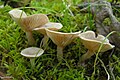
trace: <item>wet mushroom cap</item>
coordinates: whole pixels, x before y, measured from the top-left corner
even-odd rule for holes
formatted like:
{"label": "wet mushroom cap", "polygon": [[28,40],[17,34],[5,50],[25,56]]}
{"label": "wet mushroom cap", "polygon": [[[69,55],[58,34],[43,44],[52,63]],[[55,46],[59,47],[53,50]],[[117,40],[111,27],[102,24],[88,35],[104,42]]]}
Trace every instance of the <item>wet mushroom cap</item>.
{"label": "wet mushroom cap", "polygon": [[20,54],[26,57],[37,57],[41,56],[44,52],[44,50],[40,48],[34,47],[28,47],[30,48],[23,49]]}
{"label": "wet mushroom cap", "polygon": [[85,32],[80,34],[79,37],[81,38],[82,42],[86,48],[92,51],[97,51],[102,43],[103,43],[103,45],[101,51],[102,52],[104,52],[108,50],[113,48],[114,46],[110,44],[108,39],[105,39],[105,37],[101,35],[98,34],[96,38],[94,31],[93,33],[93,31],[87,31]]}
{"label": "wet mushroom cap", "polygon": [[78,37],[78,36],[81,32],[82,31],[71,33],[66,33],[58,32],[47,29],[45,29],[47,33],[47,34],[55,44],[61,46],[65,46],[69,44],[70,42],[71,44],[71,42],[74,38]]}

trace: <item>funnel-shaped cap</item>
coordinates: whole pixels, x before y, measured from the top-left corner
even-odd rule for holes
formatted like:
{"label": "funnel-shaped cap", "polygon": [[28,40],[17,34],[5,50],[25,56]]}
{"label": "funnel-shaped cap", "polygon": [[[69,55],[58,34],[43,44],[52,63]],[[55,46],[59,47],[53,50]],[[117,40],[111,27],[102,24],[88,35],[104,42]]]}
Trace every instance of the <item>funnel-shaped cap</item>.
{"label": "funnel-shaped cap", "polygon": [[81,32],[82,31],[71,33],[66,33],[58,32],[47,29],[46,30],[47,34],[50,38],[57,46],[61,46],[64,47],[69,44],[71,43],[74,38],[78,37],[78,36]]}
{"label": "funnel-shaped cap", "polygon": [[[94,31],[93,33],[93,31],[87,31],[85,32],[80,34],[79,37],[81,38],[82,42],[87,49],[91,51],[98,51],[99,48],[102,43],[103,43],[103,48],[102,46],[101,52],[104,52],[108,50],[113,48],[114,46],[110,44],[108,39],[105,39],[105,37],[101,35],[98,34],[96,38]],[[105,40],[105,41],[104,42],[104,40]]]}
{"label": "funnel-shaped cap", "polygon": [[44,14],[35,14],[28,16],[25,14],[26,13],[21,10],[14,9],[10,11],[9,12],[10,16],[12,17],[15,22],[21,26],[24,31],[28,31],[33,29],[37,27],[43,26],[45,24],[49,22],[49,21],[48,17]]}

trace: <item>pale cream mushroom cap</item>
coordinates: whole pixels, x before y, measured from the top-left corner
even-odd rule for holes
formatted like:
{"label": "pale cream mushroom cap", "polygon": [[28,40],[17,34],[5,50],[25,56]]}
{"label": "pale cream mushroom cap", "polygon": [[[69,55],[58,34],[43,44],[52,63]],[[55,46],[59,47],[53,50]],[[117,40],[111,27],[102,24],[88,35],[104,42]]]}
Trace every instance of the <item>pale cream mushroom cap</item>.
{"label": "pale cream mushroom cap", "polygon": [[77,37],[78,37],[78,35],[82,32],[80,31],[72,33],[65,33],[53,31],[46,28],[46,30],[47,34],[56,45],[64,47],[65,46],[72,42],[73,39]]}
{"label": "pale cream mushroom cap", "polygon": [[27,14],[23,11],[18,9],[14,9],[8,12],[9,14],[16,23],[20,25],[20,19],[28,17],[27,16]]}
{"label": "pale cream mushroom cap", "polygon": [[46,35],[46,31],[45,28],[52,30],[56,30],[54,31],[61,29],[63,26],[61,23],[49,22],[44,25],[40,27],[33,29],[34,30],[41,33],[41,34]]}
{"label": "pale cream mushroom cap", "polygon": [[42,26],[49,22],[49,21],[48,17],[44,14],[34,14],[25,18],[21,19],[21,26],[26,27],[26,29],[28,29],[33,30],[34,28]]}
{"label": "pale cream mushroom cap", "polygon": [[33,29],[37,27],[43,26],[45,24],[49,22],[49,21],[48,17],[44,14],[35,14],[28,16],[24,13],[26,12],[21,11],[23,10],[14,9],[10,11],[9,12],[10,16],[12,17],[14,21],[18,23],[22,28],[24,31],[28,31]]}
{"label": "pale cream mushroom cap", "polygon": [[28,47],[30,48],[23,49],[20,54],[26,57],[32,58],[33,57],[37,57],[41,56],[44,52],[44,50],[40,48],[34,47]]}
{"label": "pale cream mushroom cap", "polygon": [[9,11],[10,16],[14,19],[15,17],[17,19],[21,17],[22,18],[23,18],[27,17],[26,13],[24,11],[16,9],[12,9],[14,10]]}
{"label": "pale cream mushroom cap", "polygon": [[[108,39],[105,39],[105,37],[101,35],[98,34],[96,38],[94,31],[93,33],[93,31],[87,31],[85,32],[80,34],[79,37],[81,38],[82,42],[87,49],[91,51],[98,51],[99,48],[102,43],[103,43],[103,44],[102,48],[100,52],[104,52],[108,50],[113,48],[115,46],[110,44]],[[104,40],[105,40],[105,41],[104,42]]]}
{"label": "pale cream mushroom cap", "polygon": [[26,33],[26,36],[28,40],[28,44],[30,45],[34,45],[35,44],[35,40],[33,36],[32,31],[34,28],[42,26],[49,22],[49,21],[48,17],[44,14],[35,14],[28,16],[25,14],[26,13],[21,10],[14,9],[10,11],[9,12],[10,15],[16,23],[21,26],[22,30]]}

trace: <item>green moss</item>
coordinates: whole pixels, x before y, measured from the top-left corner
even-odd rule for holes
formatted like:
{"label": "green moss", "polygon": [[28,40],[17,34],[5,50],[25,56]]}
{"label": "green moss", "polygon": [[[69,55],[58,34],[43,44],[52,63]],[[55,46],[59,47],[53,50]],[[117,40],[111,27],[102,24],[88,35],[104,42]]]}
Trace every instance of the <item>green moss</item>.
{"label": "green moss", "polygon": [[[25,34],[21,29],[11,18],[8,13],[11,9],[14,9],[7,5],[6,7],[2,8],[0,8],[0,71],[1,71],[8,75],[13,77],[13,80],[23,80],[21,79],[30,80],[80,80],[90,80],[93,70],[93,68],[95,56],[93,56],[90,60],[86,61],[86,63],[84,67],[77,64],[82,54],[86,53],[87,50],[85,49],[81,43],[80,38],[76,39],[64,49],[64,58],[63,62],[58,62],[57,60],[56,53],[56,46],[50,39],[49,42],[48,46],[46,49],[44,54],[40,57],[35,59],[35,69],[31,68],[30,61],[26,58],[20,55],[21,50],[25,48],[29,47]],[[59,22],[63,24],[63,28],[58,31],[65,32],[75,32],[80,30],[84,30],[85,26],[90,26],[86,29],[93,30],[95,30],[95,27],[93,17],[90,13],[80,13],[78,9],[77,11],[75,4],[76,5],[83,1],[81,0],[32,0],[31,2],[31,6],[28,8],[26,7],[22,8],[28,15],[42,13],[47,14],[51,22]],[[112,57],[110,59],[105,56],[100,56],[100,57],[103,61],[105,63],[105,67],[106,67],[108,71],[110,65],[114,68],[113,73],[115,77],[116,80],[120,80],[120,54],[119,56],[120,51],[116,49],[113,53]],[[96,69],[95,80],[99,79],[100,80],[102,75],[102,79],[106,79],[107,75],[103,67],[99,61],[97,61]],[[39,34],[35,33],[34,32],[34,36],[37,42],[37,48],[43,36]],[[104,54],[108,56],[109,56],[111,52],[109,51]],[[110,24],[109,20],[105,20],[105,24]],[[65,6],[70,4],[71,5],[69,9]],[[72,11],[73,15],[69,12]],[[33,9],[28,9],[30,8],[32,8]],[[107,62],[111,61],[110,62],[110,63]]]}

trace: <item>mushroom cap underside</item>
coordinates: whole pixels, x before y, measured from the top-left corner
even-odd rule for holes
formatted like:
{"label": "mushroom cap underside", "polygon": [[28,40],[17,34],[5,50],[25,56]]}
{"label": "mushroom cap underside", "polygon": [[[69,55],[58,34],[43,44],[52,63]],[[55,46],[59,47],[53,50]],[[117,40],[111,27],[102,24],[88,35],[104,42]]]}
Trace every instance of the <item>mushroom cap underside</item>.
{"label": "mushroom cap underside", "polygon": [[29,16],[25,18],[22,18],[20,22],[21,27],[24,27],[26,31],[28,28],[29,30],[33,30],[34,28],[42,26],[49,22],[49,21],[48,17],[44,14],[36,14]]}

